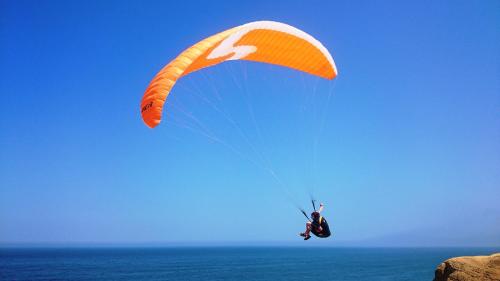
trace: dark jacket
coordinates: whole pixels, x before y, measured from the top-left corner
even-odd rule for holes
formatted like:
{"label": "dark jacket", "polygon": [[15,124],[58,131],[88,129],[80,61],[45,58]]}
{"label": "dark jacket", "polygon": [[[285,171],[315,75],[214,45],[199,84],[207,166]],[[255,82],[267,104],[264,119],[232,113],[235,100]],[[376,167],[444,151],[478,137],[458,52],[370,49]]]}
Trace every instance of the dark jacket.
{"label": "dark jacket", "polygon": [[[311,232],[316,236],[321,238],[325,238],[330,236],[331,234],[328,223],[324,217],[320,216],[318,220],[313,220],[311,227]],[[321,226],[321,233],[319,230],[319,226]]]}

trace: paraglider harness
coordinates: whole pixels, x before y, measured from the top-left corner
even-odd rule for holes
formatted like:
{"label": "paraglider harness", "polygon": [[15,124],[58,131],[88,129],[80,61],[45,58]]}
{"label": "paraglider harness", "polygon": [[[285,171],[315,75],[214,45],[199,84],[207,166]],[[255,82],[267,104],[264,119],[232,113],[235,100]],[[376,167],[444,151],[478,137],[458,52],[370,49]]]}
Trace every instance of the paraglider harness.
{"label": "paraglider harness", "polygon": [[318,213],[318,218],[316,219],[311,216],[312,218],[311,220],[305,211],[301,209],[301,211],[311,224],[311,232],[316,236],[321,238],[325,238],[330,236],[331,234],[328,223],[327,222],[316,210],[315,204],[315,200],[311,200],[314,209],[314,213]]}

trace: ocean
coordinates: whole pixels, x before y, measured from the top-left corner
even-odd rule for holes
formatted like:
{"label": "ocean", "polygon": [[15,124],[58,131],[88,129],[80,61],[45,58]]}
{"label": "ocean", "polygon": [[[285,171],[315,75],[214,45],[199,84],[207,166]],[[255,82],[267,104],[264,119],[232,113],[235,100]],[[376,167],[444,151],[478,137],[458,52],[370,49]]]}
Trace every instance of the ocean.
{"label": "ocean", "polygon": [[142,280],[146,281],[161,280],[195,281],[216,280],[234,280],[243,281],[316,280],[325,281],[332,280],[347,281],[371,280],[402,280],[429,281],[433,279],[436,266],[450,257],[466,255],[483,255],[498,252],[498,249],[472,248],[353,248],[332,247],[328,248],[310,247],[185,247],[177,248],[173,247],[157,248],[151,247],[139,248],[0,248],[0,280]]}

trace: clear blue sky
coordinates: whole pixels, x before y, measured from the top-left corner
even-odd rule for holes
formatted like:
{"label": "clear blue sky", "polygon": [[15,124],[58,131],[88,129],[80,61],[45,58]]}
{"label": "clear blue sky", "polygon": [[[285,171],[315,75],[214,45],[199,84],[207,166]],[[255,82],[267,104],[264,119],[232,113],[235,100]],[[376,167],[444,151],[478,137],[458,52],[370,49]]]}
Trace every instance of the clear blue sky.
{"label": "clear blue sky", "polygon": [[[500,245],[500,31],[500,1],[336,1],[156,1],[1,1],[0,11],[0,243],[155,243],[188,244],[303,243],[297,235],[306,222],[292,202],[308,207],[309,192],[326,204],[325,215],[333,226],[334,238],[327,241],[312,241],[310,245],[325,243],[333,245]],[[313,35],[331,51],[340,73],[333,83],[287,69],[255,63],[233,62],[199,72],[179,81],[168,100],[162,124],[152,131],[143,124],[138,106],[148,82],[160,68],[188,46],[221,30],[256,20],[272,20],[288,23]],[[226,144],[217,143],[201,133],[208,131]],[[283,185],[279,184],[266,167],[273,170]]]}

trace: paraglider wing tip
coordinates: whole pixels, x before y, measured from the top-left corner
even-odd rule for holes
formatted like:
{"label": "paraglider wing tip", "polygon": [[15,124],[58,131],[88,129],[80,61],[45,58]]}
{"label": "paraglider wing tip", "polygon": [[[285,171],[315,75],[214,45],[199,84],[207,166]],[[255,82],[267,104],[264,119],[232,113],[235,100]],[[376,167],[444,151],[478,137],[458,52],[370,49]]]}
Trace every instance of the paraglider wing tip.
{"label": "paraglider wing tip", "polygon": [[325,75],[322,75],[321,77],[328,80],[332,80],[336,78],[337,76],[337,72],[335,71],[332,72]]}
{"label": "paraglider wing tip", "polygon": [[147,126],[152,129],[156,127],[160,122],[160,120],[147,120],[149,121],[144,120],[144,122],[146,125]]}
{"label": "paraglider wing tip", "polygon": [[162,120],[143,114],[142,119],[145,125],[150,128],[152,129],[156,127],[160,122]]}
{"label": "paraglider wing tip", "polygon": [[332,80],[338,76],[338,71],[335,63],[333,62],[332,66],[332,70],[333,70],[331,74],[329,75],[328,79],[331,80]]}

